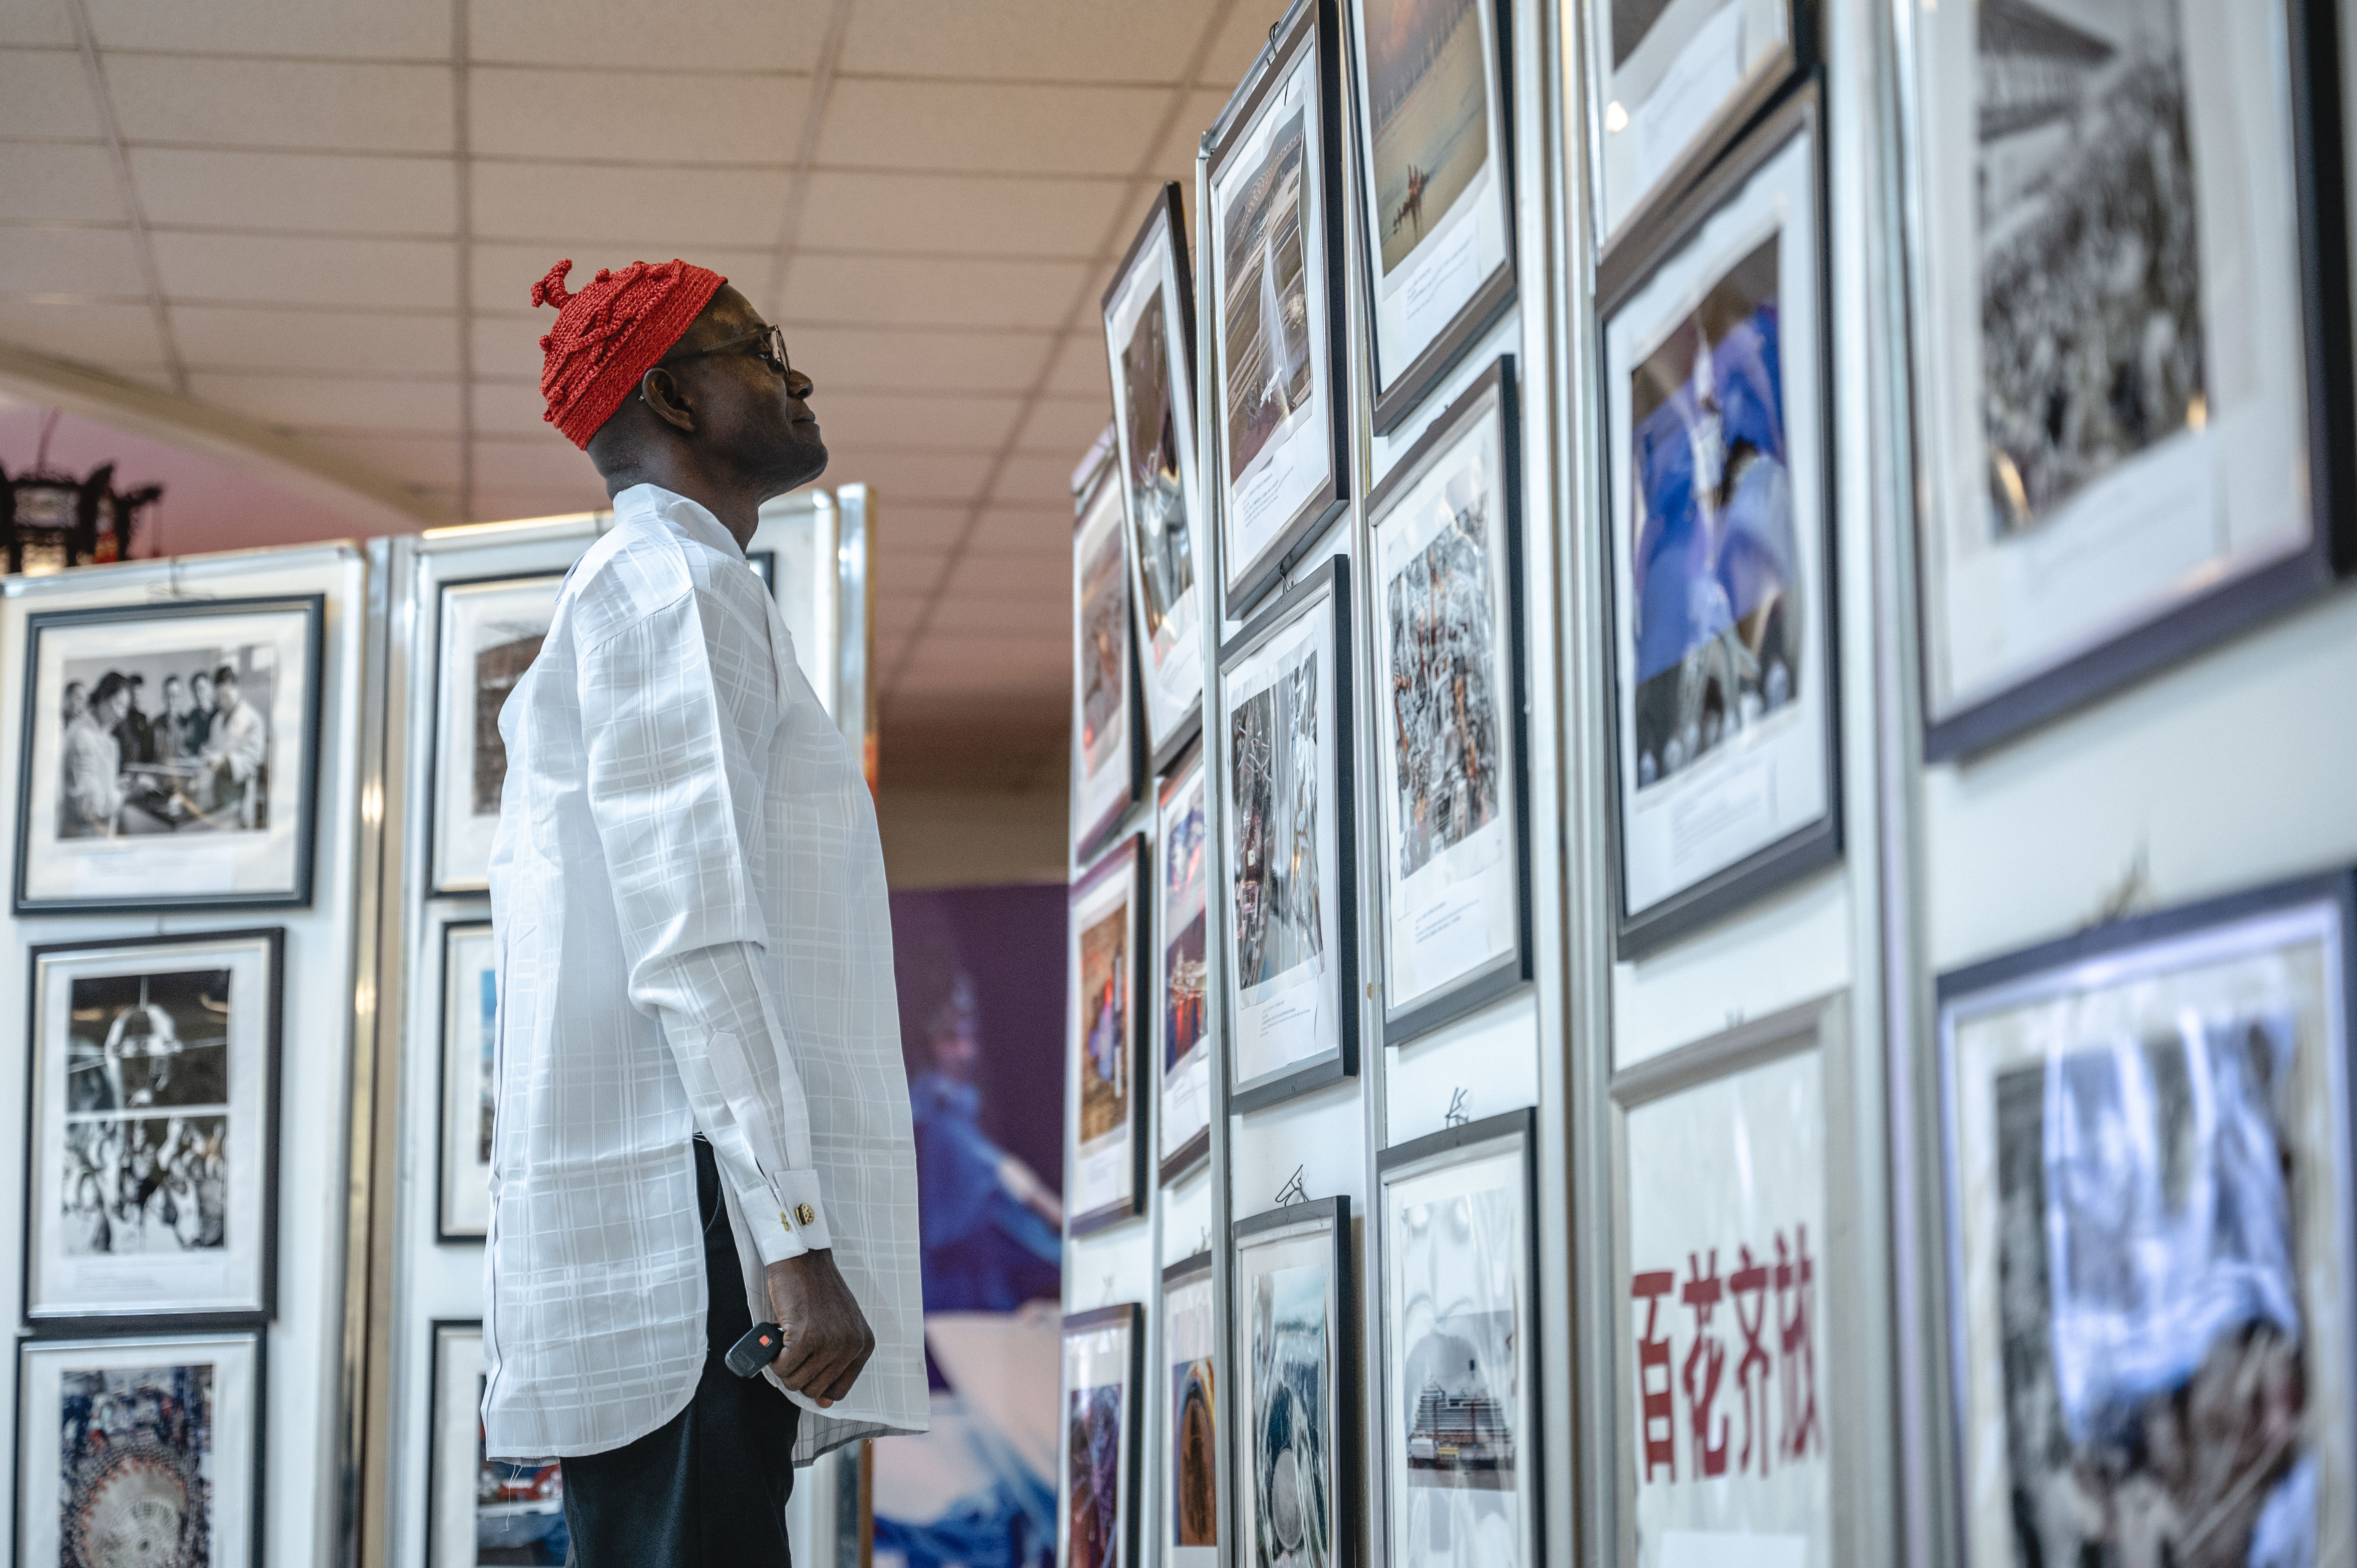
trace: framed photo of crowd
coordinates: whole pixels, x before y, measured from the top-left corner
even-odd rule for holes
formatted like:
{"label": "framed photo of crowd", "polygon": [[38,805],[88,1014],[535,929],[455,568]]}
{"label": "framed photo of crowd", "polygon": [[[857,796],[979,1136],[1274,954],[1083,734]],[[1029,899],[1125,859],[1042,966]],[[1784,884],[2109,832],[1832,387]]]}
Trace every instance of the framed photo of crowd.
{"label": "framed photo of crowd", "polygon": [[1158,1021],[1157,1129],[1160,1181],[1166,1186],[1195,1168],[1209,1155],[1213,1100],[1208,1011],[1209,859],[1206,806],[1207,777],[1200,746],[1189,746],[1157,789],[1154,924]]}
{"label": "framed photo of crowd", "polygon": [[1212,309],[1211,368],[1219,397],[1219,553],[1224,615],[1241,620],[1348,500],[1352,470],[1344,352],[1343,212],[1349,192],[1340,175],[1342,117],[1336,0],[1311,0],[1295,6],[1211,134],[1203,253]]}
{"label": "framed photo of crowd", "polygon": [[443,583],[439,598],[439,653],[436,683],[432,818],[429,834],[432,889],[437,894],[485,890],[508,760],[498,721],[507,697],[536,657],[552,624],[564,573],[553,572],[517,576]]}
{"label": "framed photo of crowd", "polygon": [[1359,1562],[1359,1509],[1357,1307],[1349,1198],[1338,1196],[1285,1207],[1235,1221],[1232,1227],[1237,1430],[1232,1436],[1238,1563],[1341,1564]]}
{"label": "framed photo of crowd", "polygon": [[1066,1139],[1066,1205],[1069,1235],[1083,1235],[1144,1212],[1146,1187],[1146,1111],[1139,1045],[1154,1032],[1146,1022],[1159,1011],[1151,1003],[1147,891],[1148,854],[1142,833],[1120,839],[1073,883],[1070,896]]}
{"label": "framed photo of crowd", "polygon": [[37,612],[27,616],[27,671],[22,728],[14,909],[17,915],[110,910],[300,907],[311,900],[325,596],[300,597],[188,601]]}
{"label": "framed photo of crowd", "polygon": [[436,1240],[444,1241],[483,1239],[488,1234],[492,1122],[497,1091],[494,1077],[499,975],[496,946],[489,919],[454,919],[441,925],[441,990]]}
{"label": "framed photo of crowd", "polygon": [[1139,1480],[1144,1314],[1136,1304],[1124,1304],[1064,1316],[1061,1323],[1061,1393],[1056,1562],[1064,1568],[1136,1568],[1139,1545]]}
{"label": "framed photo of crowd", "polygon": [[36,947],[30,951],[31,1035],[25,1122],[26,1175],[24,1320],[45,1333],[253,1325],[274,1312],[284,932],[274,929],[196,935],[120,939]]}
{"label": "framed photo of crowd", "polygon": [[1357,1073],[1359,1026],[1355,821],[1351,716],[1352,642],[1349,558],[1338,554],[1297,581],[1227,645],[1221,660],[1215,785],[1226,793],[1222,902],[1224,1045],[1230,1110],[1249,1112]]}
{"label": "framed photo of crowd", "polygon": [[1618,954],[1641,957],[1839,857],[1841,844],[1826,306],[1817,90],[1801,91],[1666,215],[1647,246],[1618,248],[1598,274],[1606,428],[1609,724]]}
{"label": "framed photo of crowd", "polygon": [[1109,471],[1103,471],[1082,506],[1073,538],[1074,640],[1071,786],[1071,832],[1074,854],[1087,856],[1144,793],[1146,756],[1136,684],[1135,651],[1126,535],[1118,486]]}

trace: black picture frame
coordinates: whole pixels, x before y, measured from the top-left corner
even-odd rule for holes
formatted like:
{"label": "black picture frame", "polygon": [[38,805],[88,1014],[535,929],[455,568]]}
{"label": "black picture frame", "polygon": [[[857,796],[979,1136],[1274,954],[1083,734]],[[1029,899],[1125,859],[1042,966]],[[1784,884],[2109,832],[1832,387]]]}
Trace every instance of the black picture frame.
{"label": "black picture frame", "polygon": [[[269,927],[36,944],[27,950],[27,1055],[23,1191],[25,1207],[20,1231],[20,1320],[29,1337],[41,1339],[136,1335],[157,1336],[261,1331],[276,1319],[285,929]],[[40,1199],[36,1161],[40,1157],[40,966],[51,955],[213,946],[227,942],[259,943],[266,953],[267,979],[263,990],[264,1055],[260,1144],[263,1159],[257,1293],[259,1306],[240,1310],[107,1314],[57,1312],[36,1314],[33,1294],[35,1237],[42,1232],[33,1210]]]}
{"label": "black picture frame", "polygon": [[[1512,1145],[1519,1155],[1523,1232],[1518,1254],[1523,1273],[1517,1342],[1525,1352],[1522,1429],[1514,1433],[1516,1491],[1528,1499],[1529,1568],[1543,1568],[1546,1556],[1546,1488],[1544,1479],[1544,1438],[1539,1391],[1544,1387],[1540,1312],[1536,1107],[1524,1107],[1439,1130],[1377,1152],[1375,1223],[1383,1279],[1376,1283],[1373,1304],[1378,1368],[1374,1420],[1386,1423],[1399,1415],[1410,1393],[1392,1364],[1391,1336],[1394,1330],[1388,1309],[1392,1270],[1390,1207],[1396,1173],[1448,1168],[1437,1163],[1451,1155],[1469,1160]],[[1387,1475],[1384,1494],[1387,1498],[1404,1485],[1404,1477]],[[1381,1527],[1387,1552],[1391,1545],[1391,1512],[1387,1507]],[[1381,1461],[1388,1469],[1391,1449],[1387,1439],[1378,1438]]]}
{"label": "black picture frame", "polygon": [[1373,145],[1363,86],[1367,74],[1361,44],[1360,0],[1343,0],[1351,9],[1342,16],[1354,134],[1348,166],[1360,242],[1361,297],[1366,303],[1372,430],[1386,435],[1408,418],[1454,367],[1506,313],[1517,298],[1517,237],[1513,27],[1511,0],[1472,0],[1494,43],[1487,87],[1496,109],[1491,140],[1497,168],[1503,230],[1503,256],[1440,331],[1407,362],[1386,374],[1376,302],[1382,298],[1374,259],[1381,246],[1366,195],[1366,165]]}
{"label": "black picture frame", "polygon": [[[1146,797],[1147,746],[1135,610],[1132,602],[1134,572],[1129,560],[1130,532],[1125,516],[1117,512],[1113,521],[1121,556],[1120,574],[1125,745],[1128,754],[1126,790],[1092,818],[1072,822],[1072,852],[1075,861],[1092,857],[1107,841],[1116,825]],[[1072,539],[1074,587],[1072,627],[1075,674],[1070,757],[1070,787],[1076,811],[1081,809],[1083,766],[1081,713],[1082,684],[1078,677],[1086,628],[1086,607],[1081,553],[1096,509],[1118,480],[1111,466],[1102,466],[1076,508]]]}
{"label": "black picture frame", "polygon": [[[1512,813],[1507,838],[1515,877],[1514,948],[1412,1003],[1394,1004],[1391,962],[1383,961],[1380,997],[1384,1045],[1397,1047],[1480,1009],[1531,983],[1534,977],[1533,880],[1529,831],[1528,692],[1519,395],[1514,356],[1502,354],[1461,392],[1399,457],[1367,501],[1369,628],[1375,638],[1374,656],[1382,653],[1380,553],[1376,532],[1398,501],[1424,478],[1428,461],[1458,446],[1494,404],[1500,427],[1500,539],[1491,558],[1502,561],[1504,686],[1499,720],[1501,739],[1512,750],[1502,769],[1504,804]],[[1393,896],[1393,852],[1381,798],[1374,802],[1378,916],[1388,934]],[[1376,761],[1376,791],[1386,789],[1385,762]],[[1378,714],[1372,732],[1377,750],[1386,729]],[[1370,700],[1380,704],[1382,682],[1368,682]]]}
{"label": "black picture frame", "polygon": [[1061,1463],[1056,1499],[1058,1546],[1062,1548],[1071,1506],[1069,1490],[1074,1471],[1069,1450],[1071,1434],[1070,1389],[1061,1386],[1064,1348],[1073,1336],[1117,1328],[1128,1336],[1120,1438],[1125,1452],[1118,1463],[1118,1555],[1113,1560],[1116,1568],[1135,1568],[1141,1538],[1140,1517],[1145,1373],[1144,1312],[1136,1303],[1125,1303],[1063,1316],[1060,1325],[1059,1451]]}
{"label": "black picture frame", "polygon": [[765,549],[748,552],[746,556],[747,563],[759,578],[774,599],[777,592],[775,559],[776,552]]}
{"label": "black picture frame", "polygon": [[488,879],[445,876],[443,836],[454,814],[443,796],[445,749],[453,715],[445,709],[446,688],[450,673],[445,667],[450,653],[452,596],[456,591],[500,586],[516,588],[544,582],[561,586],[572,567],[512,572],[451,579],[436,583],[433,675],[423,837],[429,897],[487,893]]}
{"label": "black picture frame", "polygon": [[1218,1040],[1211,1026],[1211,997],[1209,993],[1208,958],[1211,940],[1211,832],[1209,802],[1211,781],[1200,734],[1183,749],[1156,789],[1156,821],[1152,856],[1157,874],[1149,877],[1149,898],[1152,906],[1155,1022],[1155,1047],[1149,1054],[1156,1083],[1155,1126],[1162,1129],[1168,1117],[1164,1098],[1169,1075],[1162,1070],[1162,1029],[1167,1026],[1168,977],[1164,970],[1171,935],[1163,929],[1165,876],[1160,874],[1169,837],[1160,815],[1191,778],[1200,778],[1205,801],[1204,843],[1200,848],[1205,872],[1203,915],[1207,968],[1200,1047],[1206,1054],[1211,1080],[1207,1086],[1207,1124],[1158,1161],[1157,1184],[1166,1187],[1184,1179],[1210,1158],[1211,1123],[1219,1116]]}
{"label": "black picture frame", "polygon": [[[1361,975],[1359,971],[1357,801],[1354,779],[1354,649],[1350,558],[1338,553],[1306,574],[1224,646],[1219,660],[1222,740],[1209,752],[1215,765],[1211,788],[1231,789],[1226,695],[1233,668],[1279,631],[1311,612],[1321,596],[1330,599],[1331,673],[1321,695],[1321,711],[1332,714],[1336,865],[1329,868],[1336,893],[1335,932],[1324,950],[1333,958],[1332,993],[1338,1034],[1335,1045],[1246,1081],[1238,1080],[1235,1051],[1236,1007],[1232,888],[1225,885],[1211,890],[1219,912],[1214,923],[1227,961],[1222,965],[1220,1056],[1228,1112],[1251,1112],[1359,1075]],[[1232,846],[1214,860],[1232,881]]]}
{"label": "black picture frame", "polygon": [[1242,1406],[1251,1359],[1248,1257],[1257,1248],[1298,1227],[1319,1227],[1327,1232],[1323,1260],[1330,1271],[1332,1309],[1328,1319],[1334,1423],[1330,1444],[1334,1477],[1331,1563],[1346,1564],[1362,1562],[1361,1529],[1364,1512],[1361,1451],[1364,1435],[1361,1402],[1363,1380],[1359,1337],[1360,1283],[1353,1271],[1351,1204],[1347,1195],[1336,1195],[1286,1206],[1232,1221],[1229,1240],[1232,1305],[1229,1314],[1229,1390],[1222,1417],[1227,1425],[1232,1491],[1228,1514],[1240,1539],[1233,1547],[1234,1562],[1251,1561],[1245,1543],[1257,1525],[1249,1507],[1257,1488],[1251,1469],[1253,1423]]}
{"label": "black picture frame", "polygon": [[452,1056],[455,1043],[447,1036],[453,1004],[452,937],[461,931],[490,932],[492,924],[487,909],[480,914],[444,919],[439,925],[440,950],[436,959],[440,965],[437,1021],[435,1209],[436,1243],[484,1242],[489,1232],[455,1228],[451,1224],[451,1195],[448,1189],[451,1142],[455,1129],[450,1125]]}
{"label": "black picture frame", "polygon": [[[307,908],[313,897],[324,677],[325,593],[242,598],[167,601],[31,612],[26,618],[26,658],[20,736],[16,835],[16,864],[12,885],[12,912],[16,916],[145,911],[185,911]],[[28,894],[36,736],[42,719],[39,702],[42,639],[46,632],[114,623],[144,623],[296,612],[306,618],[301,641],[306,666],[304,670],[291,886],[283,891],[159,894],[128,897],[35,897]]]}
{"label": "black picture frame", "polygon": [[[1303,501],[1261,550],[1247,560],[1234,559],[1226,430],[1227,391],[1224,375],[1215,392],[1221,437],[1207,446],[1218,455],[1222,471],[1205,485],[1221,498],[1215,532],[1224,615],[1241,620],[1275,586],[1332,520],[1348,507],[1356,468],[1351,451],[1344,209],[1351,196],[1342,164],[1343,128],[1348,110],[1342,89],[1340,33],[1337,0],[1296,0],[1205,140],[1207,206],[1202,217],[1206,277],[1224,282],[1226,268],[1213,247],[1225,244],[1225,227],[1220,214],[1220,181],[1273,93],[1286,87],[1309,54],[1315,56],[1318,126],[1316,226],[1322,250],[1319,271],[1326,303],[1324,332],[1311,332],[1310,354],[1323,357],[1326,381],[1326,450],[1330,469],[1328,484]],[[1211,314],[1211,373],[1219,375],[1227,359],[1224,303],[1206,296]],[[1304,145],[1305,166],[1313,150]]]}
{"label": "black picture frame", "polygon": [[[1210,1409],[1213,1428],[1211,1459],[1214,1530],[1221,1515],[1220,1492],[1227,1487],[1223,1403],[1230,1374],[1224,1360],[1227,1348],[1226,1337],[1217,1320],[1216,1252],[1207,1248],[1160,1270],[1157,1302],[1157,1357],[1149,1372],[1157,1390],[1167,1386],[1178,1365],[1170,1348],[1171,1297],[1178,1289],[1211,1284],[1214,1297],[1211,1344],[1204,1359],[1212,1360],[1214,1380]],[[1219,1546],[1176,1546],[1175,1540],[1178,1526],[1176,1484],[1178,1410],[1165,1407],[1152,1447],[1164,1484],[1165,1509],[1156,1526],[1178,1551],[1220,1552]]]}
{"label": "black picture frame", "polygon": [[[1066,1216],[1067,1237],[1086,1236],[1145,1214],[1152,1166],[1149,1133],[1147,1056],[1138,1041],[1145,1021],[1155,1015],[1151,990],[1152,964],[1143,961],[1152,939],[1150,899],[1151,862],[1145,833],[1135,833],[1115,842],[1071,884],[1069,906],[1073,912],[1105,882],[1125,875],[1129,879],[1128,973],[1125,982],[1129,994],[1127,1158],[1130,1197]],[[1076,961],[1067,983],[1075,1004],[1065,1047],[1065,1082],[1077,1085],[1085,1033],[1085,1016],[1081,1008],[1083,977]],[[1078,1187],[1080,1097],[1075,1087],[1065,1123],[1067,1194]],[[1080,935],[1076,929],[1067,940],[1076,945]]]}
{"label": "black picture frame", "polygon": [[[167,1354],[175,1338],[189,1343],[239,1339],[248,1342],[253,1369],[252,1451],[247,1457],[248,1527],[252,1535],[251,1568],[265,1568],[269,1555],[268,1487],[269,1423],[268,1335],[261,1327],[184,1329],[178,1332],[97,1337],[81,1335],[74,1337],[93,1347],[150,1342]],[[26,1363],[33,1354],[49,1354],[70,1348],[73,1339],[30,1338],[18,1341],[16,1361],[16,1408],[13,1413],[12,1441],[20,1443],[27,1418]],[[20,1445],[10,1474],[11,1521],[9,1543],[17,1562],[30,1563],[27,1541],[26,1488],[22,1483],[29,1459]]]}
{"label": "black picture frame", "polygon": [[482,1323],[479,1318],[435,1317],[427,1326],[428,1362],[425,1461],[424,1488],[425,1495],[424,1541],[421,1558],[431,1568],[445,1568],[436,1554],[436,1532],[442,1521],[437,1505],[439,1471],[445,1457],[441,1437],[441,1387],[445,1369],[445,1337],[451,1332],[481,1334]]}
{"label": "black picture frame", "polygon": [[[1613,476],[1627,460],[1614,450],[1608,422],[1601,464],[1607,489],[1598,513],[1604,528],[1605,671],[1609,779],[1607,821],[1617,958],[1645,958],[1842,859],[1845,830],[1842,768],[1840,595],[1832,374],[1834,365],[1826,141],[1820,85],[1812,78],[1801,81],[1706,177],[1626,235],[1597,278],[1600,334],[1664,264],[1677,258],[1712,216],[1797,138],[1808,137],[1813,211],[1807,218],[1818,261],[1812,287],[1820,328],[1810,344],[1816,357],[1815,447],[1823,519],[1795,519],[1797,528],[1813,531],[1822,567],[1821,606],[1811,610],[1823,633],[1814,644],[1825,719],[1816,763],[1824,769],[1824,814],[1635,912],[1630,908],[1627,817],[1621,733],[1623,708],[1619,609],[1621,542],[1611,502]],[[1609,407],[1610,378],[1629,373],[1599,350]],[[1796,404],[1786,399],[1787,429]]]}

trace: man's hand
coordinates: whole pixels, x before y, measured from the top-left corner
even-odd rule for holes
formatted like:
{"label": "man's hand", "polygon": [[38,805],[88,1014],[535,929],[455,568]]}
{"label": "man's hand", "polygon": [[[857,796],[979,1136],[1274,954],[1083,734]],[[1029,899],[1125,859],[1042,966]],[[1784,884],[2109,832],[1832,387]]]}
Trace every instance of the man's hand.
{"label": "man's hand", "polygon": [[846,1396],[875,1349],[876,1339],[859,1306],[842,1278],[830,1250],[813,1250],[798,1258],[769,1264],[765,1273],[773,1317],[782,1330],[780,1350],[770,1366],[788,1389],[802,1393],[823,1408]]}

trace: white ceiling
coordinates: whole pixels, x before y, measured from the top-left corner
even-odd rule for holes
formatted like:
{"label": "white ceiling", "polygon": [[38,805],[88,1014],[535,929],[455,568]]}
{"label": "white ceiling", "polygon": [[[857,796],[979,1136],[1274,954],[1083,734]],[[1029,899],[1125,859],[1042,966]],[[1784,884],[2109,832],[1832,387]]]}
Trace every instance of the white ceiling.
{"label": "white ceiling", "polygon": [[395,478],[422,500],[482,520],[581,510],[603,501],[587,460],[540,422],[538,338],[553,317],[528,307],[529,286],[560,256],[594,270],[679,254],[723,272],[787,330],[834,456],[827,482],[870,481],[880,495],[879,661],[888,724],[1060,725],[1069,689],[1069,471],[1110,414],[1097,301],[1161,180],[1191,187],[1195,144],[1257,51],[1283,0],[68,0],[0,1],[0,340],[242,413]]}

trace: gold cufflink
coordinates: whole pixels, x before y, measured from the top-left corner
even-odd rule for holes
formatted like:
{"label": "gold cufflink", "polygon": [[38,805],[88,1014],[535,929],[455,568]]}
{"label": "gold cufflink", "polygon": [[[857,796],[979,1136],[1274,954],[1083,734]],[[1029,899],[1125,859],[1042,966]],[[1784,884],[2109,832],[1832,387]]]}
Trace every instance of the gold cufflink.
{"label": "gold cufflink", "polygon": [[807,1203],[797,1205],[794,1213],[801,1225],[807,1226],[813,1224],[816,1219],[814,1208]]}

